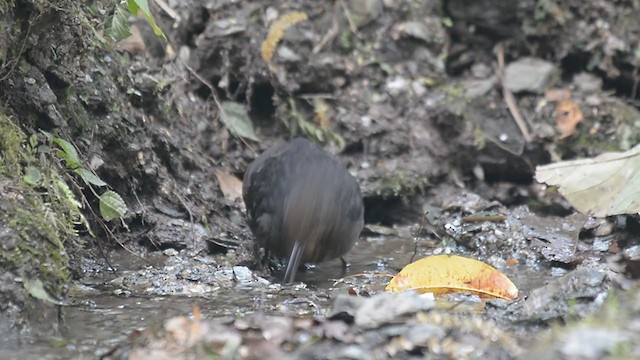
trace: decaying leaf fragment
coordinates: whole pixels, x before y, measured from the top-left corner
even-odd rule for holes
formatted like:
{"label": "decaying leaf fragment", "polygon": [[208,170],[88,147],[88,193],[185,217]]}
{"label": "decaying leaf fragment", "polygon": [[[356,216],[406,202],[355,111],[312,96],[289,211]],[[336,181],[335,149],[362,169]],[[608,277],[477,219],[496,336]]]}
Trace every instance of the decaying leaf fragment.
{"label": "decaying leaf fragment", "polygon": [[437,294],[443,294],[455,292],[464,292],[476,294],[484,298],[500,298],[510,300],[518,298],[518,289],[509,278],[491,266],[487,264],[477,260],[454,255],[437,255],[423,258],[404,267],[387,285],[386,290],[390,292],[397,292],[409,290],[415,290],[423,293],[430,292]]}
{"label": "decaying leaf fragment", "polygon": [[568,137],[574,134],[579,123],[583,121],[584,117],[582,112],[577,104],[568,98],[567,100],[563,100],[557,103],[555,111],[556,115],[556,126],[560,134],[560,139]]}
{"label": "decaying leaf fragment", "polygon": [[535,179],[539,182],[558,187],[559,192],[579,211],[597,217],[603,217],[621,214],[634,214],[640,212],[640,144],[628,151],[605,153],[594,158],[560,162],[537,167]]}
{"label": "decaying leaf fragment", "polygon": [[225,101],[221,103],[220,119],[228,130],[233,134],[240,137],[258,142],[260,140],[255,133],[253,125],[245,107],[238,103],[231,101]]}
{"label": "decaying leaf fragment", "polygon": [[219,170],[216,170],[215,173],[221,190],[223,194],[226,199],[233,202],[237,199],[242,198],[242,181],[235,176]]}

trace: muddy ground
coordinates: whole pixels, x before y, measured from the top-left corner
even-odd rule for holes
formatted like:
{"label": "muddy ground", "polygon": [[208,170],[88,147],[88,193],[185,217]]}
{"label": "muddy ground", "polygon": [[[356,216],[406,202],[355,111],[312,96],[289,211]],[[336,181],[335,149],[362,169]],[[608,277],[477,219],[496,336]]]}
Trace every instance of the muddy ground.
{"label": "muddy ground", "polygon": [[[91,6],[65,0],[55,6],[35,1],[0,2],[3,27],[0,36],[2,114],[1,118],[0,236],[2,241],[0,292],[6,349],[64,358],[80,354],[105,358],[220,357],[365,358],[632,358],[640,356],[637,262],[640,257],[637,215],[597,219],[578,213],[556,192],[532,180],[537,164],[628,149],[638,143],[639,125],[640,4],[636,1],[430,1],[374,0],[332,1],[189,1],[154,2],[153,16],[168,37],[166,42],[157,37],[144,19],[130,20],[134,36],[114,43],[104,30],[115,5],[105,0]],[[259,268],[251,234],[230,176],[241,178],[249,162],[273,143],[294,136],[305,136],[320,143],[340,158],[357,178],[365,195],[365,231],[349,257],[352,265],[343,278],[336,263],[318,264],[300,276],[307,285],[280,286],[281,263],[274,259],[270,272]],[[395,274],[414,257],[452,252],[485,261],[510,276],[521,290],[518,301],[488,301],[456,295],[435,302],[414,295],[384,296],[385,274]],[[93,320],[98,310],[109,312],[136,298],[130,322],[97,323],[95,327],[116,327],[127,336],[95,335],[93,343],[67,337],[78,310]],[[122,218],[104,222],[96,193],[108,189],[118,192],[129,209]],[[106,185],[86,184],[51,137],[62,138],[77,147],[80,167],[92,170]],[[238,119],[221,117],[219,105],[232,103],[247,113],[256,134],[242,138],[230,130]],[[149,323],[131,321],[137,310],[162,323],[171,316],[192,314],[192,319],[176,317],[157,329],[139,330]],[[35,345],[41,339],[56,339],[56,353]],[[281,25],[281,36],[268,33]],[[293,12],[299,20],[283,20]]]}

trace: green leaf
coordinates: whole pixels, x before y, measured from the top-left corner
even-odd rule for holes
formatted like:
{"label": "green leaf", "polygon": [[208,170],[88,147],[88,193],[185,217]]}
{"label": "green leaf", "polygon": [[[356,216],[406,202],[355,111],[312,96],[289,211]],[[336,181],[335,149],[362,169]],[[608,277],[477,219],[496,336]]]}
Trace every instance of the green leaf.
{"label": "green leaf", "polygon": [[123,216],[127,212],[127,207],[120,195],[113,191],[108,190],[99,197],[100,203],[100,212],[103,218],[107,221]]}
{"label": "green leaf", "polygon": [[144,15],[148,14],[151,14],[150,9],[148,5],[148,1],[144,0],[128,0],[127,3],[128,8],[131,13],[137,16],[139,10],[142,10]]}
{"label": "green leaf", "polygon": [[131,36],[132,32],[128,22],[129,13],[122,8],[121,7],[117,7],[107,26],[107,32],[112,39],[117,42]]}
{"label": "green leaf", "polygon": [[53,137],[54,136],[50,133],[46,131],[42,130],[39,131],[45,136],[45,138],[49,141],[51,141]]}
{"label": "green leaf", "polygon": [[104,181],[91,171],[87,169],[81,167],[74,170],[76,174],[78,174],[88,186],[90,184],[97,186],[104,186],[108,185]]}
{"label": "green leaf", "polygon": [[166,38],[163,32],[159,27],[155,21],[149,7],[147,0],[128,0],[127,5],[131,13],[137,16],[139,10],[141,10],[146,19],[152,28],[155,34],[163,39],[167,39]]}
{"label": "green leaf", "polygon": [[[138,6],[137,1],[133,0],[128,0],[127,3],[127,7],[130,13],[137,17],[138,14],[139,9],[140,11],[140,6]],[[148,7],[148,2],[147,5]]]}
{"label": "green leaf", "polygon": [[30,152],[34,152],[38,145],[38,139],[36,134],[34,134],[30,136],[29,140]]}
{"label": "green leaf", "polygon": [[33,166],[28,166],[25,170],[25,174],[23,177],[23,181],[29,185],[32,186],[38,186],[41,184],[42,180],[42,174],[39,169]]}
{"label": "green leaf", "polygon": [[80,161],[78,153],[76,149],[72,144],[65,140],[57,137],[53,137],[51,141],[58,145],[62,149],[56,149],[57,156],[65,161],[68,167],[74,169],[80,166]]}
{"label": "green leaf", "polygon": [[237,136],[259,142],[258,138],[254,131],[253,125],[244,106],[236,102],[228,101],[222,102],[221,107],[220,118],[230,132]]}
{"label": "green leaf", "polygon": [[30,295],[37,299],[53,303],[53,304],[62,305],[62,303],[52,298],[47,292],[44,288],[43,282],[39,279],[25,279],[23,283],[24,287]]}

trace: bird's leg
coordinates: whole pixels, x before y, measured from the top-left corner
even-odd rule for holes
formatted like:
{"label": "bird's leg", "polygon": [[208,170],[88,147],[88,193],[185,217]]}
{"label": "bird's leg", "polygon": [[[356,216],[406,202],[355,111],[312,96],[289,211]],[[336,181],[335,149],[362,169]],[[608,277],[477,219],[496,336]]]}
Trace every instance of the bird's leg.
{"label": "bird's leg", "polygon": [[301,260],[304,253],[304,249],[306,244],[305,242],[295,241],[287,266],[284,279],[284,282],[287,283],[293,282]]}
{"label": "bird's leg", "polygon": [[343,256],[340,256],[340,258],[342,265],[342,270],[341,277],[344,277],[346,274],[347,268],[351,266],[350,265],[345,259]]}
{"label": "bird's leg", "polygon": [[[269,252],[267,248],[265,246],[264,251],[264,253],[260,261],[259,262],[262,272],[263,271],[268,268]],[[259,253],[259,250],[258,251]]]}

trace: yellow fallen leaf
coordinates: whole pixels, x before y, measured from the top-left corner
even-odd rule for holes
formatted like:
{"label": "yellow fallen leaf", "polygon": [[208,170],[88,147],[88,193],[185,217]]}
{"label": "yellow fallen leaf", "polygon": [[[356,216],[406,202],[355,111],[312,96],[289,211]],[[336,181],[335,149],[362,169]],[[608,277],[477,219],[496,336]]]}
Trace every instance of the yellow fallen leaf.
{"label": "yellow fallen leaf", "polygon": [[420,259],[404,267],[389,283],[385,290],[389,292],[397,292],[409,290],[414,290],[424,293],[430,292],[436,294],[443,294],[455,292],[462,292],[473,293],[485,298],[500,298],[510,300],[518,298],[518,289],[509,278],[491,266],[480,261],[455,255],[437,255]]}

